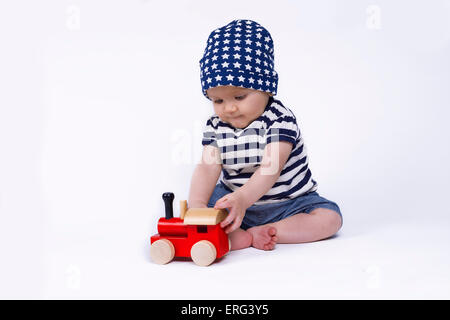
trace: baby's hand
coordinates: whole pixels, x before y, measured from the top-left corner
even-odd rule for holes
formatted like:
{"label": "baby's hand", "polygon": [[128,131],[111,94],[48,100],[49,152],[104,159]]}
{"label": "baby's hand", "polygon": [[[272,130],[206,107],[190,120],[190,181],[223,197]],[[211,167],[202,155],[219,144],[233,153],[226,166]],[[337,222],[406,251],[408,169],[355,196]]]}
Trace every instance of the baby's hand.
{"label": "baby's hand", "polygon": [[239,228],[241,224],[245,214],[247,208],[244,200],[241,193],[237,191],[228,194],[216,201],[214,208],[217,209],[222,209],[226,208],[229,209],[229,213],[227,217],[220,224],[222,228],[226,227],[225,232],[228,234]]}

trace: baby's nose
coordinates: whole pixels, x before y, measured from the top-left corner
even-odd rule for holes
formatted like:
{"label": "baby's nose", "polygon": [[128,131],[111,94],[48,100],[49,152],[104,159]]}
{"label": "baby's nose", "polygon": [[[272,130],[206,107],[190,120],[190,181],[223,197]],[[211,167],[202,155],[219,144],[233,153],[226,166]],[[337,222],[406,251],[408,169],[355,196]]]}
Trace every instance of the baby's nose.
{"label": "baby's nose", "polygon": [[227,104],[226,111],[232,113],[236,111],[237,109],[237,107],[233,104],[229,104],[228,106]]}

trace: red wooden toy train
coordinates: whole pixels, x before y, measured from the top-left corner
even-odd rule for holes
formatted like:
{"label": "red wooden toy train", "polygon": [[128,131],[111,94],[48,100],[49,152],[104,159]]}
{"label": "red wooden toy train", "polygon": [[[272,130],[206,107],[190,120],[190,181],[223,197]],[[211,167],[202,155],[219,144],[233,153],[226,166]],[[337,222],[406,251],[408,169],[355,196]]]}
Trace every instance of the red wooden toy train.
{"label": "red wooden toy train", "polygon": [[230,251],[230,242],[227,235],[220,226],[220,222],[227,216],[227,212],[224,208],[219,210],[211,208],[193,208],[187,209],[187,204],[186,200],[180,201],[180,218],[173,217],[173,205],[174,193],[167,192],[162,195],[165,205],[165,217],[159,219],[158,224],[158,234],[152,236],[150,252],[152,260],[159,264],[165,264],[171,261],[175,257],[190,257],[197,265],[204,266],[209,265],[217,259],[222,257]]}

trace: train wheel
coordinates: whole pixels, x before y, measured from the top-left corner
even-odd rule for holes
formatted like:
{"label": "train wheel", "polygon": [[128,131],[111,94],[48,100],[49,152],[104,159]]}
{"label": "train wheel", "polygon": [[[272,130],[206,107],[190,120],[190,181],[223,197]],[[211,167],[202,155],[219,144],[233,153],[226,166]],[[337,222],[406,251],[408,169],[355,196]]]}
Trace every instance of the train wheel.
{"label": "train wheel", "polygon": [[152,243],[150,250],[150,254],[151,258],[155,263],[160,264],[165,264],[169,262],[174,258],[175,250],[174,246],[173,245],[170,240],[165,239],[161,239]]}
{"label": "train wheel", "polygon": [[201,240],[194,244],[191,249],[191,258],[193,259],[194,263],[200,266],[207,266],[211,264],[216,259],[217,253],[215,246],[209,241],[207,240]]}

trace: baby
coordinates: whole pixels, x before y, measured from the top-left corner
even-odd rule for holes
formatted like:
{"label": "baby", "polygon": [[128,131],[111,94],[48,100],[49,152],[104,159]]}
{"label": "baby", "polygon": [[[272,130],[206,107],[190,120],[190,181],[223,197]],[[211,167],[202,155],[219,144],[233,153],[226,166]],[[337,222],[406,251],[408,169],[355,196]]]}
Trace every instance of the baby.
{"label": "baby", "polygon": [[317,183],[312,177],[305,146],[294,113],[274,97],[277,91],[278,75],[274,69],[274,45],[270,34],[264,27],[252,20],[235,20],[209,34],[203,56],[200,61],[202,93],[212,102],[215,113],[207,121],[202,139],[203,150],[202,159],[195,169],[192,178],[188,203],[191,208],[211,207],[228,209],[228,215],[221,225],[229,236],[232,251],[252,246],[264,250],[273,250],[276,243],[300,243],[320,240],[331,236],[339,230],[342,224],[342,215],[337,204],[317,194]]}

